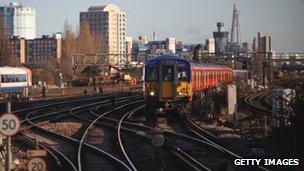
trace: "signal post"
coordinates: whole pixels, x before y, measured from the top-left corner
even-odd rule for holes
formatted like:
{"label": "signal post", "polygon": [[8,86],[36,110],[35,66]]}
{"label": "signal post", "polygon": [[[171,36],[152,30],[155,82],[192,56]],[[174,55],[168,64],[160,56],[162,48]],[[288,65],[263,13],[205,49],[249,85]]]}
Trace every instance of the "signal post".
{"label": "signal post", "polygon": [[0,120],[0,133],[5,136],[6,136],[7,142],[6,151],[7,149],[6,158],[6,169],[7,171],[11,171],[12,156],[11,147],[11,137],[16,134],[19,130],[20,126],[20,122],[19,118],[15,115],[11,113],[11,102],[9,101],[7,101],[7,106],[6,104],[7,109],[7,113],[1,115]]}

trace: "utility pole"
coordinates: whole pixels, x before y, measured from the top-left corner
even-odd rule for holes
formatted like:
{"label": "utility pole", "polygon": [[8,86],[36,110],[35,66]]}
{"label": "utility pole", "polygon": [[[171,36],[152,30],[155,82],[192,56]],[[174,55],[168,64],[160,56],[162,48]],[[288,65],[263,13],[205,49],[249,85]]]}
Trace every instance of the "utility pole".
{"label": "utility pole", "polygon": [[[6,171],[11,171],[11,163],[12,159],[11,148],[11,136],[7,136],[7,146],[6,161]],[[10,100],[8,100],[6,105],[7,113],[11,113],[11,104]]]}

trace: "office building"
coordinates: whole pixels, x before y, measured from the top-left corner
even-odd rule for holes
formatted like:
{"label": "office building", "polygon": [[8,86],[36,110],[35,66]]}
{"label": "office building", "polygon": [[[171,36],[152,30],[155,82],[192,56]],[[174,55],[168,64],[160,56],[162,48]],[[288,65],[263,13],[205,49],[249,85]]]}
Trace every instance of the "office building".
{"label": "office building", "polygon": [[213,39],[206,39],[205,45],[205,49],[207,52],[208,53],[215,53],[215,40]]}
{"label": "office building", "polygon": [[222,22],[218,22],[217,25],[218,29],[217,32],[213,32],[213,36],[215,41],[215,51],[216,55],[218,55],[226,51],[226,49],[228,42],[228,37],[229,33],[228,31],[224,31],[224,23]]}
{"label": "office building", "polygon": [[138,39],[137,43],[140,44],[144,45],[148,43],[147,37],[144,35],[142,35],[138,37]]}
{"label": "office building", "polygon": [[13,57],[17,59],[18,59],[21,64],[26,62],[25,51],[26,40],[23,38],[17,36],[13,36],[10,40],[11,41],[12,56]]}
{"label": "office building", "polygon": [[21,4],[15,3],[11,3],[0,7],[0,24],[3,25],[6,30],[6,33],[10,36],[18,36],[27,39],[32,39],[36,38],[36,12],[34,8],[32,7],[22,6]]}
{"label": "office building", "polygon": [[174,38],[166,38],[166,50],[168,53],[172,53],[175,54],[176,52],[176,39]]}
{"label": "office building", "polygon": [[115,65],[119,67],[124,67],[127,61],[125,53],[126,53],[126,43],[125,34],[126,30],[125,21],[126,16],[124,12],[119,9],[116,5],[111,4],[104,6],[90,6],[86,12],[80,12],[80,29],[85,23],[89,24],[90,28],[92,34],[98,35],[102,35],[104,42],[108,49],[107,48],[108,57],[107,62],[110,64]]}
{"label": "office building", "polygon": [[126,37],[126,50],[127,60],[129,64],[132,60],[132,48],[133,44],[132,39],[131,37]]}
{"label": "office building", "polygon": [[20,63],[27,63],[40,62],[47,59],[56,59],[57,62],[60,62],[61,58],[61,52],[62,42],[61,35],[62,34],[58,33],[50,37],[50,36],[45,35],[40,38],[30,39],[23,39],[25,38],[15,36],[11,38],[13,56],[19,59],[20,59]]}

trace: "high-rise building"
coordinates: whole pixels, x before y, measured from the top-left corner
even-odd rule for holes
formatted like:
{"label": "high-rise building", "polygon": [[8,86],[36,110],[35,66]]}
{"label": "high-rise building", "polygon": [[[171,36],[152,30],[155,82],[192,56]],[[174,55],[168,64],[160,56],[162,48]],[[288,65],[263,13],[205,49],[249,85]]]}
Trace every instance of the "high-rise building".
{"label": "high-rise building", "polygon": [[126,52],[126,46],[125,31],[126,33],[125,19],[126,17],[124,12],[120,10],[120,8],[115,5],[112,4],[104,6],[92,6],[88,8],[87,12],[80,12],[80,29],[86,23],[88,23],[92,34],[102,35],[104,43],[107,47],[107,53],[109,54],[108,59],[108,63],[116,66],[123,67],[126,63],[126,55],[124,55]]}
{"label": "high-rise building", "polygon": [[144,45],[148,43],[147,37],[144,35],[142,35],[138,37],[138,42],[136,43]]}
{"label": "high-rise building", "polygon": [[153,41],[156,41],[157,40],[156,36],[156,32],[154,30],[153,33]]}
{"label": "high-rise building", "polygon": [[208,53],[214,53],[215,51],[215,40],[213,39],[206,39],[206,41],[205,46]]}
{"label": "high-rise building", "polygon": [[[254,44],[253,46],[255,50],[254,52],[256,52],[253,60],[253,64],[252,70],[258,77],[263,78],[263,80],[266,80],[264,69],[265,67],[262,61],[260,60],[271,58],[271,36],[267,35],[267,33],[261,33],[259,32],[257,37],[258,38],[254,39]],[[263,81],[265,82],[267,81]]]}
{"label": "high-rise building", "polygon": [[224,31],[224,23],[222,22],[218,22],[217,25],[218,29],[217,32],[213,32],[213,36],[215,41],[215,52],[218,56],[219,54],[224,52],[226,47],[227,47],[228,41],[228,36],[229,32],[228,31]]}
{"label": "high-rise building", "polygon": [[132,60],[132,45],[133,47],[132,37],[126,37],[126,47],[127,61],[130,63]]}
{"label": "high-rise building", "polygon": [[17,3],[11,3],[0,7],[0,24],[1,24],[6,28],[8,36],[18,36],[27,39],[32,39],[36,38],[36,12],[34,8],[32,7],[27,7]]}
{"label": "high-rise building", "polygon": [[259,32],[258,34],[257,41],[257,53],[258,51],[261,55],[261,57],[265,58],[267,57],[267,53],[270,52],[271,52],[271,38],[267,33],[263,33]]}
{"label": "high-rise building", "polygon": [[236,5],[234,5],[233,10],[232,21],[230,37],[230,42],[233,43],[239,44],[240,42],[240,37],[241,39],[240,33],[241,35],[240,31],[239,14],[240,13],[238,9],[237,10]]}
{"label": "high-rise building", "polygon": [[174,53],[172,54],[176,53],[176,39],[174,38],[166,38],[166,48],[167,52]]}

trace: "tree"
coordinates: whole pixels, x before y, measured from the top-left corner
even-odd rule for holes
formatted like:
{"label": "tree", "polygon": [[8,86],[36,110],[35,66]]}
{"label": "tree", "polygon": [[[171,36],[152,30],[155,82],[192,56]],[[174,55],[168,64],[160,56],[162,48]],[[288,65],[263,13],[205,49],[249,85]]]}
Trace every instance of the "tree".
{"label": "tree", "polygon": [[77,36],[77,53],[84,54],[90,54],[101,53],[103,48],[102,45],[102,38],[101,34],[93,34],[91,31],[90,26],[88,22],[84,22],[81,26]]}
{"label": "tree", "polygon": [[0,65],[9,66],[18,66],[19,64],[19,63],[18,59],[15,58],[12,53],[12,46],[10,38],[7,33],[3,23],[0,23]]}
{"label": "tree", "polygon": [[76,50],[76,36],[72,28],[72,26],[67,19],[64,26],[63,42],[62,43],[62,58],[60,63],[60,67],[62,71],[63,74],[67,75],[71,75],[73,72],[72,65],[73,67],[73,56]]}
{"label": "tree", "polygon": [[34,65],[37,67],[32,66],[32,71],[33,79],[32,77],[33,83],[37,83],[38,81],[42,81],[47,83],[49,85],[54,85],[55,71],[57,67],[57,62],[54,57],[49,57],[49,58],[42,60],[33,64]]}

